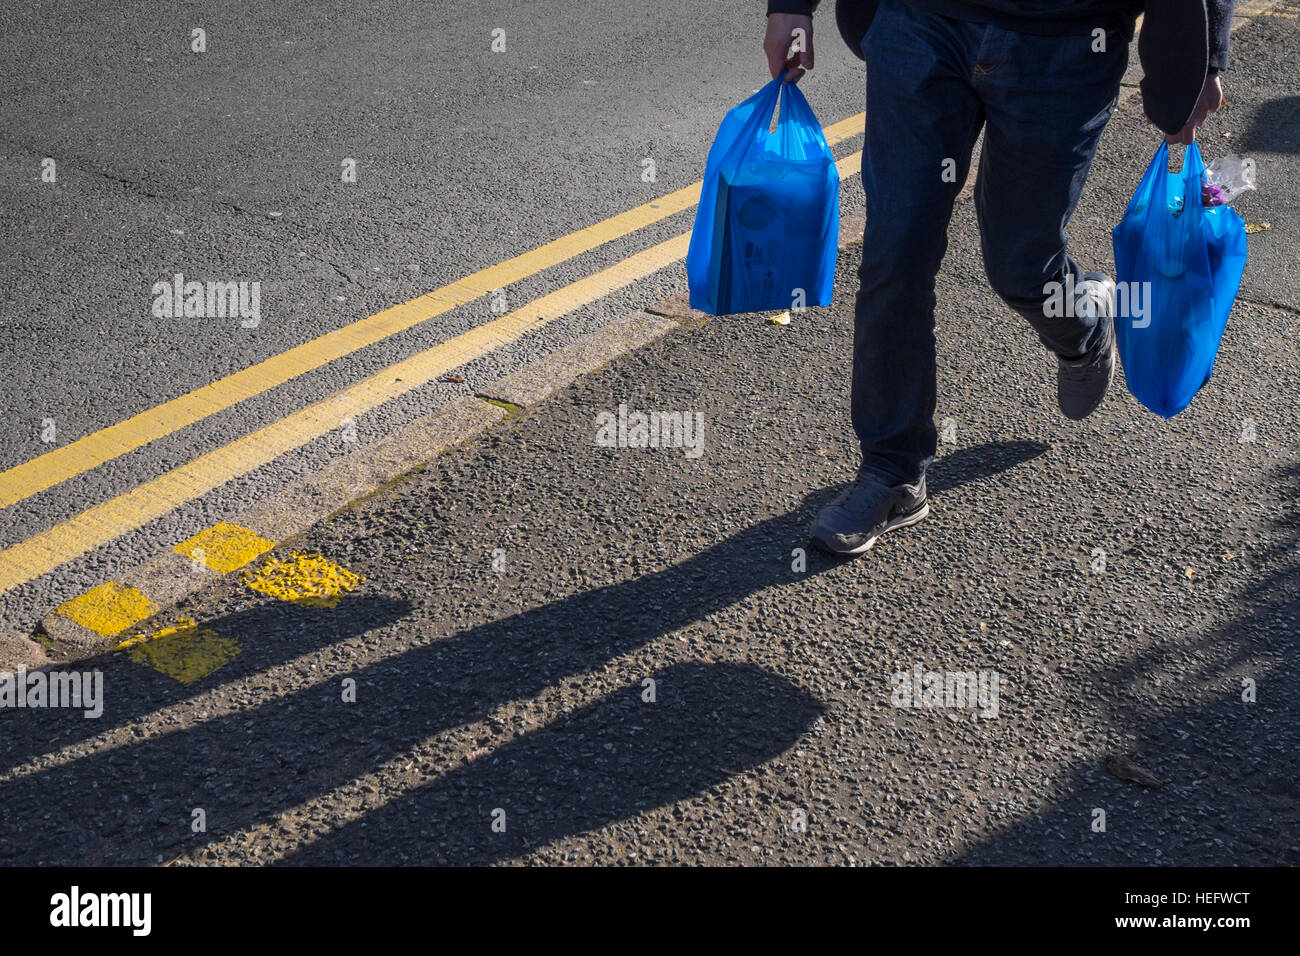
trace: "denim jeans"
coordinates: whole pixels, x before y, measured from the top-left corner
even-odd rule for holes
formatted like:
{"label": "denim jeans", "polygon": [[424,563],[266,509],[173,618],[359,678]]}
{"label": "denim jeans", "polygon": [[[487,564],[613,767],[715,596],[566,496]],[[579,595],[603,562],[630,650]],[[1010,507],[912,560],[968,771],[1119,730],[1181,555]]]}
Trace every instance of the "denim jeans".
{"label": "denim jeans", "polygon": [[968,174],[973,147],[982,126],[985,134],[974,196],[986,271],[991,288],[1015,311],[1024,316],[1049,350],[1068,359],[1086,353],[1099,331],[1094,317],[1045,315],[1046,283],[1080,281],[1083,271],[1067,251],[1064,228],[1076,206],[1102,132],[1115,108],[1128,53],[1124,36],[1112,30],[1102,42],[1094,36],[1037,36],[926,13],[901,0],[883,0],[862,45],[867,67],[866,132],[862,172],[867,216],[855,316],[852,420],[863,451],[862,470],[893,484],[918,480],[936,452],[935,279],[947,246],[947,228],[955,199]]}

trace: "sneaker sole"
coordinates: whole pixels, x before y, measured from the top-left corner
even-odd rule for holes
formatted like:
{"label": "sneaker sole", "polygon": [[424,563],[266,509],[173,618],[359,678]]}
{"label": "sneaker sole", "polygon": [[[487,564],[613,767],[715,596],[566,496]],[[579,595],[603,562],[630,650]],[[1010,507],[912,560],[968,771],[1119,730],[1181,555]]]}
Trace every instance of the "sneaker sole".
{"label": "sneaker sole", "polygon": [[835,548],[815,535],[810,541],[821,550],[832,555],[842,557],[851,557],[860,555],[870,550],[881,536],[891,530],[914,525],[928,516],[930,510],[928,500],[921,508],[914,512],[892,519],[875,535],[856,548],[844,550]]}

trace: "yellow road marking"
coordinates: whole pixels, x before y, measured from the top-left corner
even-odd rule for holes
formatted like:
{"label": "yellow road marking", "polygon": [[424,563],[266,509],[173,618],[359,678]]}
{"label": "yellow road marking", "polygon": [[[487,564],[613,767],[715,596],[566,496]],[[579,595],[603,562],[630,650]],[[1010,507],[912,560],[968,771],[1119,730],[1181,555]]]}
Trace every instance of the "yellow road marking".
{"label": "yellow road marking", "polygon": [[158,610],[140,590],[111,581],[94,588],[56,608],[54,612],[70,619],[86,628],[106,637],[117,635],[130,626],[151,616]]}
{"label": "yellow road marking", "polygon": [[[865,113],[860,113],[824,128],[823,132],[828,143],[832,147],[847,139],[864,132],[865,124]],[[695,184],[699,186],[703,184]]]}
{"label": "yellow road marking", "polygon": [[[698,204],[702,183],[698,182],[463,278],[441,288],[321,336],[0,473],[0,508],[9,506],[306,373],[409,328]],[[824,129],[831,146],[864,131],[864,114],[858,114]]]}
{"label": "yellow road marking", "polygon": [[343,593],[354,590],[364,579],[321,556],[292,552],[288,559],[271,558],[259,569],[243,574],[240,581],[248,587],[278,599],[315,607],[336,607]]}
{"label": "yellow road marking", "polygon": [[189,684],[216,671],[241,653],[242,649],[237,641],[220,635],[212,629],[198,627],[193,620],[185,619],[175,626],[164,628],[151,635],[139,635],[119,645],[118,649],[126,650],[132,661],[150,666],[162,673],[184,684]]}
{"label": "yellow road marking", "polygon": [[[1234,10],[1234,29],[1235,27],[1235,19],[1242,18],[1249,18],[1263,15],[1270,16],[1279,15],[1272,9],[1280,5],[1285,9],[1289,7],[1293,8],[1295,4],[1279,4],[1279,0],[1237,0]],[[1289,16],[1295,16],[1294,12]]]}
{"label": "yellow road marking", "polygon": [[[22,585],[237,478],[337,428],[345,418],[355,418],[462,365],[686,257],[690,234],[684,233],[637,253],[613,266],[561,288],[495,320],[461,334],[379,372],[349,388],[193,460],[31,538],[0,551],[0,593]],[[836,163],[843,179],[860,171],[861,151]]]}
{"label": "yellow road marking", "polygon": [[211,570],[225,574],[245,565],[274,547],[274,542],[260,536],[248,529],[222,521],[179,544],[173,549],[176,554],[202,563]]}

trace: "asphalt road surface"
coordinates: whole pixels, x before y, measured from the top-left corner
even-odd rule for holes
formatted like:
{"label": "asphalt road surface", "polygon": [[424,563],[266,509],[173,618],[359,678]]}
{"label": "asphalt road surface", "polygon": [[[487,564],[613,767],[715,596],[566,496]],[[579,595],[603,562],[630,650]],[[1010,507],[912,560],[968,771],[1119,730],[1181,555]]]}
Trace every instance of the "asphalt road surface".
{"label": "asphalt road surface", "polygon": [[[1251,228],[1249,268],[1211,379],[1187,411],[1165,422],[1117,385],[1098,414],[1075,425],[1054,409],[1054,368],[1032,334],[985,287],[970,198],[959,200],[939,289],[939,418],[951,420],[932,475],[932,517],[847,564],[806,552],[808,523],[856,466],[846,407],[856,247],[841,252],[834,305],[774,326],[761,315],[731,316],[675,332],[587,377],[274,552],[319,555],[350,582],[337,601],[285,602],[228,578],[166,613],[182,630],[101,659],[105,710],[97,720],[59,710],[0,710],[0,860],[9,863],[599,863],[1300,864],[1298,411],[1297,118],[1292,78],[1300,19],[1279,15],[1256,18],[1236,33],[1227,108],[1202,131],[1208,157],[1232,150],[1257,158],[1260,189],[1238,203]],[[4,14],[3,52],[40,62],[4,100],[5,360],[6,467],[33,458],[44,417],[73,434],[93,430],[459,276],[695,181],[719,115],[763,81],[751,3],[607,4],[395,4],[380,14],[319,5],[161,16],[144,4],[112,17]],[[3,510],[12,541],[490,315],[454,311]],[[1130,98],[1112,120],[1071,235],[1089,267],[1112,268],[1109,235],[1158,142]],[[171,272],[265,279],[264,321],[255,330],[152,319],[149,287]],[[313,464],[311,447],[41,585],[74,590],[150,542],[210,521],[225,503]],[[621,406],[702,415],[705,451],[598,447],[597,419]],[[607,319],[685,288],[679,265],[564,320],[473,374],[498,374]],[[860,112],[861,69],[826,25],[808,94],[825,125]],[[899,674],[997,674],[998,692],[981,706],[897,707]],[[689,212],[510,289],[525,298],[689,227]],[[448,399],[425,393],[362,424],[374,436]],[[41,157],[61,157],[58,188],[36,191]],[[205,26],[209,52],[187,55],[178,36]],[[356,155],[358,183],[339,183],[340,158]],[[640,181],[645,156],[657,157],[658,183]],[[506,29],[507,53],[487,49],[495,27]]]}
{"label": "asphalt road surface", "polygon": [[[764,19],[748,0],[635,4],[625,0],[355,4],[296,1],[252,8],[234,1],[191,5],[50,3],[0,11],[0,61],[15,64],[0,100],[0,259],[1,469],[11,468],[329,332],[697,181],[721,116],[769,79],[760,43]],[[428,347],[494,318],[492,297],[483,297],[262,392],[5,507],[0,546],[8,547]],[[339,454],[337,436],[326,436],[0,598],[0,625],[30,626],[41,613]],[[380,436],[618,316],[685,287],[676,269],[566,316],[536,335],[479,359],[458,374],[466,381],[424,387],[355,422],[362,442]],[[153,285],[179,274],[192,281],[260,282],[259,324],[246,329],[239,318],[158,318]],[[690,228],[694,208],[504,288],[510,309]],[[863,112],[861,67],[828,24],[811,101],[825,125]],[[206,30],[206,53],[190,52],[194,28]],[[45,158],[54,159],[56,182],[41,181]],[[355,183],[343,181],[347,159],[355,160]],[[492,51],[496,30],[504,31],[504,51]]]}

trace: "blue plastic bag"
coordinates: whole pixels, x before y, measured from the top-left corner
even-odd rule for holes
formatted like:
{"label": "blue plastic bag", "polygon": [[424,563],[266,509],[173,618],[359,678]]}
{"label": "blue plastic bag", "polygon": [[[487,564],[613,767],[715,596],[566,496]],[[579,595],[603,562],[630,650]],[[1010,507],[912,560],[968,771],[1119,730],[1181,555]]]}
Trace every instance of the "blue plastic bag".
{"label": "blue plastic bag", "polygon": [[[691,307],[713,315],[784,309],[799,305],[830,305],[838,248],[839,214],[839,177],[832,154],[814,113],[797,86],[777,79],[727,113],[710,151],[687,258]],[[783,95],[775,132],[769,132],[772,115]]]}
{"label": "blue plastic bag", "polygon": [[1246,238],[1243,220],[1229,207],[1202,205],[1203,159],[1195,143],[1186,149],[1181,173],[1169,174],[1167,145],[1161,144],[1120,222],[1112,231],[1120,303],[1142,303],[1146,308],[1121,308],[1116,320],[1117,344],[1129,389],[1142,404],[1168,419],[1184,409],[1209,378],[1246,262]]}

